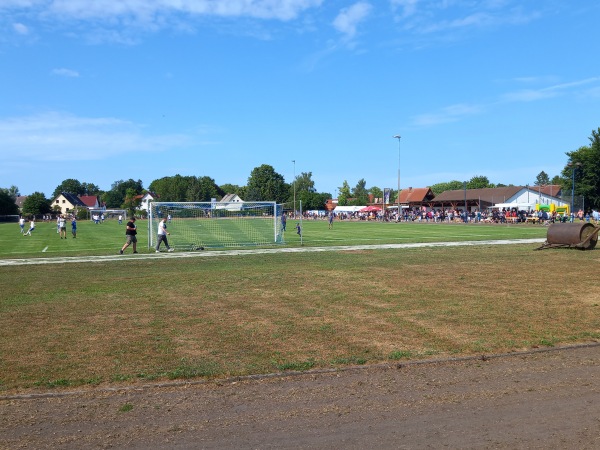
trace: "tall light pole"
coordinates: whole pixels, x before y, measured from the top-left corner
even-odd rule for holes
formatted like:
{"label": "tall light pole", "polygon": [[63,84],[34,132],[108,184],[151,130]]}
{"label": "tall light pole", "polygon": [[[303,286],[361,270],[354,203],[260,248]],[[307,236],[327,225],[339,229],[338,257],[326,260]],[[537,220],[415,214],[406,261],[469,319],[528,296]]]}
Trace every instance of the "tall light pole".
{"label": "tall light pole", "polygon": [[295,219],[296,207],[296,174],[295,165],[296,161],[294,160],[292,160],[294,167],[293,189],[293,206],[294,212],[293,210],[294,217]]}
{"label": "tall light pole", "polygon": [[397,208],[398,206],[397,213],[397,220],[399,223],[401,218],[400,199],[400,148],[401,136],[399,135],[394,135],[393,138],[398,139],[398,161],[397,182]]}

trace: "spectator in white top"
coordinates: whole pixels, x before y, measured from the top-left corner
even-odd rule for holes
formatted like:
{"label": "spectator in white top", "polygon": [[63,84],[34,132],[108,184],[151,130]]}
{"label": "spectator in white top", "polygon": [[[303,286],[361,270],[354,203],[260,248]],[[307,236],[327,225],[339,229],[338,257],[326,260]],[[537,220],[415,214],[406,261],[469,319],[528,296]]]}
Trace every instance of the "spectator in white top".
{"label": "spectator in white top", "polygon": [[159,247],[160,249],[161,242],[164,242],[168,250],[168,252],[172,252],[174,250],[168,245],[167,235],[171,235],[167,230],[166,220],[164,217],[159,223],[157,233],[157,244],[155,249],[156,253],[160,253]]}

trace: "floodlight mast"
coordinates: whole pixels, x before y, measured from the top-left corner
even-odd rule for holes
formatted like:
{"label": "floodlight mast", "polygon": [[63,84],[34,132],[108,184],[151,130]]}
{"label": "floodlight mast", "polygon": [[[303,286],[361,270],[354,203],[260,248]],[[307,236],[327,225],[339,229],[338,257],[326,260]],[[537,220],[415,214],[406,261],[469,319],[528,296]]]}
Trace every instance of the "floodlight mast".
{"label": "floodlight mast", "polygon": [[398,206],[397,213],[397,220],[399,223],[401,218],[400,199],[400,146],[401,136],[399,135],[394,135],[393,138],[398,139],[398,161],[397,182],[397,208]]}
{"label": "floodlight mast", "polygon": [[293,210],[294,208],[293,215],[294,219],[296,216],[296,161],[294,160],[292,160],[293,165],[294,169],[293,188]]}

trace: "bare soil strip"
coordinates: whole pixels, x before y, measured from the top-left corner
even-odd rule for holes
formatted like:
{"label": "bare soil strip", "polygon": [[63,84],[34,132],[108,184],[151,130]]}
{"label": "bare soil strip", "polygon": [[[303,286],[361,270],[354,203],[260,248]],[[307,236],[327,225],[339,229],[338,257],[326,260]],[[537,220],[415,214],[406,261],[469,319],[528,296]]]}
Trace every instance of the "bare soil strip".
{"label": "bare soil strip", "polygon": [[135,449],[190,448],[246,449],[336,448],[354,449],[373,448],[508,448],[564,449],[563,448],[600,448],[600,345],[594,344],[541,352],[529,352],[508,357],[486,357],[414,364],[382,365],[323,373],[305,373],[298,375],[169,386],[158,389],[90,390],[63,397],[0,400],[0,448],[126,448]]}
{"label": "bare soil strip", "polygon": [[380,244],[344,246],[312,247],[284,248],[249,249],[217,250],[190,252],[156,253],[101,256],[67,257],[14,259],[0,259],[0,267],[5,266],[39,265],[50,264],[82,263],[116,261],[129,261],[133,258],[138,259],[177,258],[212,257],[227,256],[237,256],[263,254],[290,253],[331,252],[388,249],[406,249],[415,248],[438,247],[477,246],[544,243],[545,239],[537,238],[533,239],[497,240],[437,242],[394,244]]}

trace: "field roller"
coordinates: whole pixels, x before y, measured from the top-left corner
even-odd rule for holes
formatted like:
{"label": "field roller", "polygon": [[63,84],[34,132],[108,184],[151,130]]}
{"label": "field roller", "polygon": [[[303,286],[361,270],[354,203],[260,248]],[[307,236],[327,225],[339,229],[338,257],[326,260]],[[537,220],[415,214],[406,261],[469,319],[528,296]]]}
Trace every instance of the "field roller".
{"label": "field roller", "polygon": [[598,233],[600,229],[592,224],[587,222],[582,222],[578,223],[555,223],[550,225],[548,229],[546,242],[538,250],[549,248],[572,248],[584,250],[590,250],[595,247],[598,239]]}

